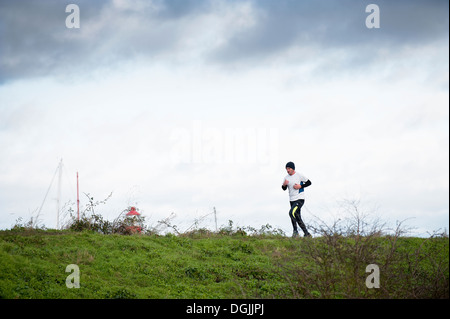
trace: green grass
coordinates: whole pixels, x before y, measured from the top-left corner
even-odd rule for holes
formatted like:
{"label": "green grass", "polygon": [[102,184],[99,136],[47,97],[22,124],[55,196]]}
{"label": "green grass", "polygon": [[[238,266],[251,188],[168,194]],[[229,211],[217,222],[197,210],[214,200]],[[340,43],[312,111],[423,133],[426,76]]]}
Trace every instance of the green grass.
{"label": "green grass", "polygon": [[[343,298],[449,298],[449,238],[412,238],[372,237],[362,238],[325,236],[311,239],[293,239],[281,236],[260,236],[205,234],[194,233],[182,236],[166,235],[105,235],[89,232],[51,231],[17,229],[0,232],[0,298],[7,298]],[[365,268],[370,262],[380,266],[380,288],[368,289],[365,285],[366,276]],[[64,271],[69,264],[77,264],[80,270],[80,288],[66,288],[66,279],[69,274]]]}

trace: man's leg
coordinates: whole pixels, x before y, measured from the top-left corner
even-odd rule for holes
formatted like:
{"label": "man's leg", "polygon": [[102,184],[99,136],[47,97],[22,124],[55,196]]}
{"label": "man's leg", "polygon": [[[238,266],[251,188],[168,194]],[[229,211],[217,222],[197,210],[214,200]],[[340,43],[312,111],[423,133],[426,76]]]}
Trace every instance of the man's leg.
{"label": "man's leg", "polygon": [[311,236],[308,231],[304,223],[301,218],[301,207],[303,206],[304,202],[305,201],[301,199],[301,200],[296,201],[297,205],[297,209],[294,208],[293,211],[293,216],[304,233],[305,238],[306,237]]}
{"label": "man's leg", "polygon": [[289,212],[289,214],[293,228],[293,237],[297,237],[298,235],[297,225],[297,221],[293,213],[294,208],[296,208],[297,207],[296,202],[290,202],[291,208]]}

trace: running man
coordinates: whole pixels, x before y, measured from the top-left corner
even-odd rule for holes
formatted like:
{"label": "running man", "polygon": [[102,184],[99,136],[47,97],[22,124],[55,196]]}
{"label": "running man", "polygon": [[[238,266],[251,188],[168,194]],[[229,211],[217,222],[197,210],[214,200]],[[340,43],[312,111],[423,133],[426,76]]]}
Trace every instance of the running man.
{"label": "running man", "polygon": [[301,218],[301,208],[304,204],[305,200],[304,188],[311,185],[311,181],[301,174],[295,172],[295,166],[293,162],[288,162],[286,165],[286,170],[288,174],[285,178],[281,188],[284,190],[289,189],[290,204],[291,208],[289,212],[293,228],[293,237],[298,237],[297,223],[304,233],[304,237],[311,237],[311,236]]}

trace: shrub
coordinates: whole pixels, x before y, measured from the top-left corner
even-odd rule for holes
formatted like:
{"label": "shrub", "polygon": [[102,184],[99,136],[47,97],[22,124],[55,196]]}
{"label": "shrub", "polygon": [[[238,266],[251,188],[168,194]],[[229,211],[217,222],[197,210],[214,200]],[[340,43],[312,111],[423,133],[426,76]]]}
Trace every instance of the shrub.
{"label": "shrub", "polygon": [[[289,281],[292,293],[295,297],[308,298],[449,298],[448,238],[432,238],[426,239],[402,237],[408,230],[399,222],[393,234],[387,236],[385,225],[376,221],[369,221],[369,215],[360,212],[354,202],[350,202],[353,212],[350,218],[340,219],[329,226],[322,222],[317,225],[310,226],[318,236],[295,241],[293,257],[285,257],[280,263],[280,268],[284,277]],[[380,288],[369,289],[366,285],[366,267],[371,264],[376,264],[380,271]]]}

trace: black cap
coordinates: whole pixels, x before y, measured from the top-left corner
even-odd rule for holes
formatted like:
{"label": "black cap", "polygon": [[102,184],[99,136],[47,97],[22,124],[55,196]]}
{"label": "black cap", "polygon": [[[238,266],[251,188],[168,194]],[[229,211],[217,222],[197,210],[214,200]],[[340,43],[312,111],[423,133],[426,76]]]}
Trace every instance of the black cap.
{"label": "black cap", "polygon": [[286,164],[286,168],[290,167],[291,168],[294,170],[295,170],[295,164],[293,162],[289,162]]}

